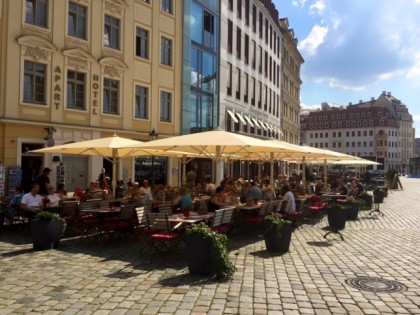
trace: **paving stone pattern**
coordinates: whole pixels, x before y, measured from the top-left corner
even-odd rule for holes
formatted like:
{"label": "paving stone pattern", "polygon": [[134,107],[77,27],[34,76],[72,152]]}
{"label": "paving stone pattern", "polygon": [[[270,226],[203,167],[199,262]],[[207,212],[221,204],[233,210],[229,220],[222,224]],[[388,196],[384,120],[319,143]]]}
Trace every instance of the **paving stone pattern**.
{"label": "paving stone pattern", "polygon": [[[33,252],[28,232],[5,230],[0,234],[0,314],[180,314],[416,314],[420,313],[420,179],[401,178],[404,190],[391,191],[381,206],[385,216],[369,216],[367,211],[359,212],[359,220],[348,223],[343,233],[344,241],[332,234],[327,242],[323,237],[326,231],[327,222],[325,218],[315,225],[305,224],[293,233],[290,251],[282,255],[274,255],[266,251],[264,242],[261,238],[247,234],[235,233],[229,237],[230,255],[237,268],[233,280],[225,282],[217,282],[210,279],[189,275],[182,248],[178,254],[156,256],[150,265],[150,253],[138,253],[143,242],[136,238],[91,241],[74,239],[62,241],[58,250]],[[407,287],[407,291],[395,293],[377,293],[362,291],[351,287],[344,282],[347,278],[366,276],[398,281]]]}

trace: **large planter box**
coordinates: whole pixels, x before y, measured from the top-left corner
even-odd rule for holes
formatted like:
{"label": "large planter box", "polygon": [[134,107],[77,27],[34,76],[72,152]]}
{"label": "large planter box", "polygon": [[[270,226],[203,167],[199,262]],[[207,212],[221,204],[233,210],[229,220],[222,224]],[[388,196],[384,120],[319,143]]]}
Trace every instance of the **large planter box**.
{"label": "large planter box", "polygon": [[337,231],[342,230],[345,228],[345,224],[347,220],[347,211],[349,207],[341,206],[336,206],[338,207],[331,206],[333,207],[327,207],[327,209],[326,209],[329,226],[333,231]]}
{"label": "large planter box", "polygon": [[54,248],[58,248],[59,242],[61,238],[63,230],[63,224],[64,224],[62,220],[53,220],[49,221],[43,220],[32,220],[31,227],[32,238],[33,246],[35,250],[44,250]]}
{"label": "large planter box", "polygon": [[200,275],[204,275],[203,276],[212,274],[212,263],[210,254],[211,248],[211,240],[208,238],[190,237],[185,238],[186,246],[186,250],[187,262],[190,274]]}
{"label": "large planter box", "polygon": [[268,251],[283,253],[288,251],[290,246],[291,238],[293,227],[291,222],[287,221],[282,225],[281,229],[277,229],[276,225],[270,225],[267,229],[264,235],[265,244]]}
{"label": "large planter box", "polygon": [[357,220],[358,216],[359,209],[360,205],[360,203],[356,202],[351,202],[353,203],[348,203],[349,207],[347,210],[347,220]]}

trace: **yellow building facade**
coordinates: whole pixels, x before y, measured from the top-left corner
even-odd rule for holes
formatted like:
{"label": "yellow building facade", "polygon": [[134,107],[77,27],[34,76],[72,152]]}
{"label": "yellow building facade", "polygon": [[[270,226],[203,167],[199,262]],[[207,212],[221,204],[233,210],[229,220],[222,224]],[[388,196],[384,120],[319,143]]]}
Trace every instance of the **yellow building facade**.
{"label": "yellow building facade", "polygon": [[[39,174],[43,167],[56,168],[59,158],[52,159],[52,155],[40,155],[29,152],[37,148],[109,136],[116,133],[120,136],[143,141],[149,141],[149,134],[153,129],[162,137],[180,134],[182,55],[182,1],[102,0],[0,0],[0,161],[8,166],[21,166],[23,173],[23,181],[27,181]],[[84,187],[88,182],[96,180],[104,160],[99,157],[72,157],[63,155],[59,157],[68,171],[66,182],[67,188],[72,190],[75,186]],[[134,159],[126,159],[119,165],[118,177],[134,178]],[[51,183],[55,183],[55,174],[50,175]]]}

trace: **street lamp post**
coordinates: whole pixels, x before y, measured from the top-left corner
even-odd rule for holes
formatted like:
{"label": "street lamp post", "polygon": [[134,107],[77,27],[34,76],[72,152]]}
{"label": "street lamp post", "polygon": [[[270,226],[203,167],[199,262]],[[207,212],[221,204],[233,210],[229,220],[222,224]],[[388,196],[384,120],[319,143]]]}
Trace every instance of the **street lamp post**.
{"label": "street lamp post", "polygon": [[[152,187],[154,186],[155,182],[155,171],[154,166],[155,158],[156,157],[152,156],[152,174],[151,183]],[[158,134],[155,130],[154,127],[151,132],[149,134],[149,140],[152,141],[157,139],[158,138]]]}

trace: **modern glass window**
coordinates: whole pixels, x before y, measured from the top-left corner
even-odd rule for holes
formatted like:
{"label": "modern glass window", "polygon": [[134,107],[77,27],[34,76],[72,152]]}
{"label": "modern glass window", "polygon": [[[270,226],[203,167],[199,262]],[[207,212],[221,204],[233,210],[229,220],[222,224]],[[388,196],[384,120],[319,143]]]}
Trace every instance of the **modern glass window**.
{"label": "modern glass window", "polygon": [[192,93],[190,103],[190,132],[193,133],[206,131],[213,130],[214,121],[213,120],[213,109],[214,99],[210,96]]}
{"label": "modern glass window", "polygon": [[161,10],[168,13],[172,14],[173,12],[173,5],[172,1],[174,0],[161,0]]}
{"label": "modern glass window", "polygon": [[104,36],[104,45],[108,47],[116,49],[120,49],[120,20],[116,18],[109,16],[105,15]]}
{"label": "modern glass window", "polygon": [[29,103],[46,104],[46,65],[29,61],[25,61],[24,68],[24,85],[23,100]]}
{"label": "modern glass window", "polygon": [[148,119],[149,116],[148,111],[148,98],[149,90],[147,87],[141,86],[136,86],[135,91],[135,118]]}
{"label": "modern glass window", "polygon": [[68,35],[71,36],[83,39],[86,39],[86,24],[87,26],[86,20],[87,16],[86,15],[86,11],[87,11],[86,7],[79,5],[73,2],[69,2],[68,23]]}
{"label": "modern glass window", "polygon": [[25,21],[27,23],[46,28],[48,27],[48,0],[26,0]]}
{"label": "modern glass window", "polygon": [[173,65],[172,64],[172,40],[162,37],[161,40],[161,64],[169,66]]}
{"label": "modern glass window", "polygon": [[86,77],[85,73],[82,73],[68,70],[67,73],[67,108],[79,109],[83,110],[86,109],[85,104],[85,95]]}
{"label": "modern glass window", "polygon": [[103,94],[103,112],[107,114],[113,114],[118,115],[119,113],[119,81],[110,79],[104,79]]}
{"label": "modern glass window", "polygon": [[167,122],[171,122],[172,102],[172,94],[168,92],[162,91],[161,90],[160,97],[160,121]]}
{"label": "modern glass window", "polygon": [[140,27],[136,27],[136,56],[147,59],[149,58],[148,50],[149,42],[149,31],[144,29]]}

